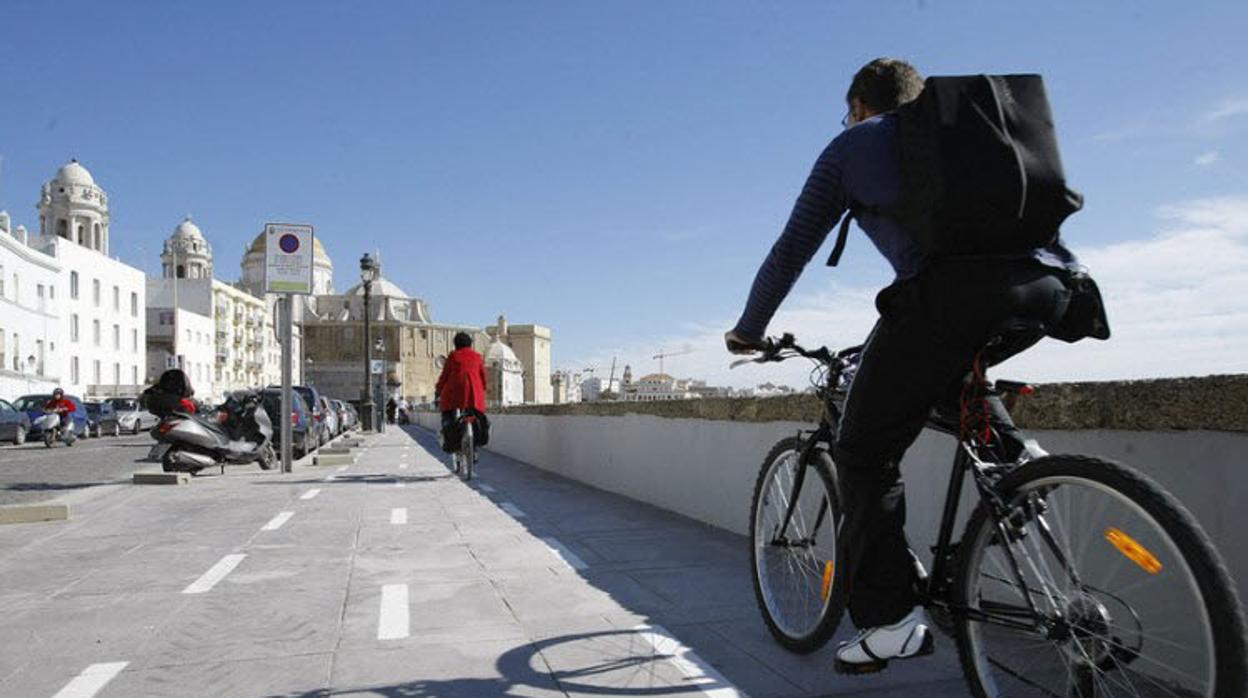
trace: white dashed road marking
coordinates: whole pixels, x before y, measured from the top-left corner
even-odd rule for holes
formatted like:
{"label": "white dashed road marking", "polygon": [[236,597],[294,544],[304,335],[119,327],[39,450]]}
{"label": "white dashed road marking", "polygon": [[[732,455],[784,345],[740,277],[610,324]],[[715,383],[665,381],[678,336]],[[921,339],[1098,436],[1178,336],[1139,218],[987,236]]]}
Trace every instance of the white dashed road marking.
{"label": "white dashed road marking", "polygon": [[231,554],[226,556],[194,582],[183,590],[183,594],[195,594],[207,592],[228,575],[245,558],[247,554]]}
{"label": "white dashed road marking", "polygon": [[641,625],[634,629],[640,637],[653,647],[657,655],[664,657],[690,680],[690,684],[701,688],[703,694],[715,698],[747,698],[745,693],[739,690],[716,670],[704,661],[661,626],[651,626]]}
{"label": "white dashed road marking", "polygon": [[408,518],[407,508],[392,508],[390,522],[393,525],[402,525],[407,524]]}
{"label": "white dashed road marking", "polygon": [[543,537],[542,539],[550,550],[566,564],[574,570],[583,570],[589,566],[554,537]]}
{"label": "white dashed road marking", "polygon": [[503,502],[498,506],[506,512],[516,518],[522,518],[526,516],[525,512],[524,512],[511,502]]}
{"label": "white dashed road marking", "polygon": [[479,489],[487,493],[495,493],[496,489],[489,485],[483,482],[478,484]]}
{"label": "white dashed road marking", "polygon": [[314,498],[320,493],[320,489],[311,489],[306,492],[299,498],[302,500],[309,500]]}
{"label": "white dashed road marking", "polygon": [[406,463],[400,463],[398,467],[401,469],[405,469],[408,468],[408,464]]}
{"label": "white dashed road marking", "polygon": [[344,466],[340,466],[337,470],[337,472],[343,472],[347,470],[350,466],[348,465],[342,465]]}
{"label": "white dashed road marking", "polygon": [[53,698],[90,698],[94,696],[127,666],[129,662],[114,662],[112,663],[99,663],[90,665],[58,692]]}
{"label": "white dashed road marking", "polygon": [[261,529],[263,531],[273,531],[278,529],[292,517],[295,512],[291,511],[283,511],[278,514]]}
{"label": "white dashed road marking", "polygon": [[408,586],[404,584],[383,585],[379,616],[378,640],[402,639],[408,637],[410,633],[410,622],[408,602]]}

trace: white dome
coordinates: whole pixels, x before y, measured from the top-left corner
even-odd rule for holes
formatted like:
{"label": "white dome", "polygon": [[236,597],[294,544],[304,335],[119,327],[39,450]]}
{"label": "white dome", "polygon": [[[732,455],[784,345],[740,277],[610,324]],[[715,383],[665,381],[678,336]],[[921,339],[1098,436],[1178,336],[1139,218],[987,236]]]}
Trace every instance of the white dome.
{"label": "white dome", "polygon": [[203,241],[204,237],[201,230],[192,222],[189,216],[175,228],[173,235],[173,239],[194,239]]}
{"label": "white dome", "polygon": [[76,159],[72,159],[71,161],[60,168],[57,173],[56,180],[62,184],[88,185],[93,186],[95,185],[94,179],[87,169],[80,164]]}
{"label": "white dome", "polygon": [[492,364],[501,363],[504,368],[510,369],[514,367],[517,368],[522,365],[512,349],[504,343],[499,341],[495,341],[490,344],[486,351],[484,358],[486,364]]}

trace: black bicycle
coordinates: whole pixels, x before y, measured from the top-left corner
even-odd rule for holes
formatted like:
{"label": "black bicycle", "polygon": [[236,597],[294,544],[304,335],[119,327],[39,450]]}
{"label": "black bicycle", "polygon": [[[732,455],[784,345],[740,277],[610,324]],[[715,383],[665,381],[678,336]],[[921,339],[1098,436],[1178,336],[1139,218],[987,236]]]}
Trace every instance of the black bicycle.
{"label": "black bicycle", "polygon": [[[1007,412],[1031,388],[1023,383],[988,380],[978,359],[956,405],[934,411],[927,425],[958,440],[929,575],[918,562],[922,602],[940,629],[955,638],[966,679],[975,696],[1079,696],[1202,696],[1240,698],[1248,695],[1244,613],[1223,561],[1191,514],[1157,483],[1121,464],[1087,456],[1047,454],[1034,440],[1022,439]],[[735,362],[774,362],[802,356],[816,363],[812,381],[823,407],[819,426],[778,442],[763,462],[751,506],[751,558],[756,599],[772,635],[785,647],[801,654],[823,647],[839,626],[846,600],[837,539],[841,508],[831,448],[861,348],[806,350],[786,335],[769,341],[759,357]],[[967,474],[978,500],[958,542],[952,535]],[[1028,339],[1008,332],[996,336],[985,350]]]}

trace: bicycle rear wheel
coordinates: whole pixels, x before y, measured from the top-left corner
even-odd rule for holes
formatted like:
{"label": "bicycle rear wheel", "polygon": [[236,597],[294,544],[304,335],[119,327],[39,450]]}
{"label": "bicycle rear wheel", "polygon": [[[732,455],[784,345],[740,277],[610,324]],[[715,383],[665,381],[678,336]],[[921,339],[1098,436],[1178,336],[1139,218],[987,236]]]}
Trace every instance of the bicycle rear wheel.
{"label": "bicycle rear wheel", "polygon": [[1011,513],[999,523],[982,504],[966,525],[954,603],[967,610],[958,616],[957,639],[964,672],[975,696],[1203,696],[1218,698],[1247,695],[1243,612],[1224,564],[1192,516],[1159,486],[1125,466],[1080,456],[1053,456],[1034,461],[1005,476],[997,486]]}
{"label": "bicycle rear wheel", "polygon": [[460,452],[460,457],[462,461],[462,472],[464,481],[470,481],[473,476],[475,453],[475,443],[473,431],[473,422],[466,422],[464,426]]}
{"label": "bicycle rear wheel", "polygon": [[808,465],[799,464],[800,441],[794,437],[778,442],[764,461],[755,487],[751,509],[751,552],[752,574],[757,602],[770,632],[781,645],[792,651],[806,653],[822,647],[833,635],[844,611],[845,597],[837,563],[837,528],[840,520],[832,460],[824,450],[817,451]]}

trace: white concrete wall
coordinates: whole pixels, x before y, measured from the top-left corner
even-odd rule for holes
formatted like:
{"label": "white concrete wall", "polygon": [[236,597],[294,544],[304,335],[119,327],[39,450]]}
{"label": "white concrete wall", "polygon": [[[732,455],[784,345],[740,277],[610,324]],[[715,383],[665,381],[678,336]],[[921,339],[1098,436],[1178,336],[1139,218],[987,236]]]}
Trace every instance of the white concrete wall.
{"label": "white concrete wall", "polygon": [[[492,415],[490,450],[587,484],[646,502],[740,534],[747,533],[751,494],[763,459],[775,442],[809,425],[790,422],[758,423],[669,418],[632,414],[621,416]],[[1192,512],[1221,551],[1238,583],[1241,597],[1248,598],[1248,460],[1248,434],[1198,431],[1146,432],[1094,431],[1030,431],[1050,453],[1083,453],[1128,463],[1163,485]],[[929,548],[934,543],[951,467],[954,443],[951,437],[924,431],[903,462],[903,478],[907,486],[908,536],[927,563]],[[421,413],[419,421],[426,428],[437,429],[438,415]],[[962,521],[969,506],[969,493],[964,493]]]}

